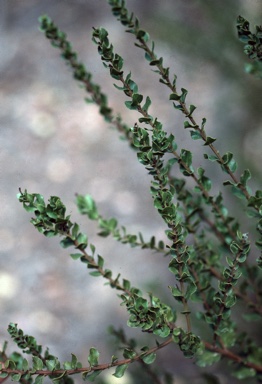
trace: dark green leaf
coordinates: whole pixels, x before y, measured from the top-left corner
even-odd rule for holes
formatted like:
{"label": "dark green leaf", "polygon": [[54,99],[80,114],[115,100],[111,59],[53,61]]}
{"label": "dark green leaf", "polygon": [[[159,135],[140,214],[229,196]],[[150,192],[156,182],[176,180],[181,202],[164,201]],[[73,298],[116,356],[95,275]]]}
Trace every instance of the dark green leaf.
{"label": "dark green leaf", "polygon": [[90,348],[89,352],[88,361],[91,366],[95,366],[98,365],[99,353],[99,352],[96,348],[92,347],[93,348]]}
{"label": "dark green leaf", "polygon": [[240,180],[241,184],[245,186],[246,186],[247,182],[247,181],[251,179],[251,172],[247,169],[243,171],[245,172],[241,175]]}
{"label": "dark green leaf", "polygon": [[127,83],[129,87],[135,95],[136,93],[137,95],[138,90],[138,86],[137,85],[133,80],[129,79]]}
{"label": "dark green leaf", "polygon": [[136,352],[128,348],[125,348],[123,352],[123,354],[124,358],[128,359],[132,359],[137,355]]}
{"label": "dark green leaf", "polygon": [[194,105],[190,105],[189,110],[189,115],[188,113],[187,117],[190,117],[193,113],[196,108]]}
{"label": "dark green leaf", "polygon": [[144,123],[143,122],[148,124],[152,121],[152,117],[143,117],[138,119],[140,123]]}
{"label": "dark green leaf", "polygon": [[185,129],[190,128],[194,128],[197,127],[191,124],[187,121],[184,122],[184,127]]}
{"label": "dark green leaf", "polygon": [[145,31],[143,30],[139,30],[137,33],[136,37],[139,39],[145,41],[143,42],[147,42],[150,38],[150,35]]}
{"label": "dark green leaf", "polygon": [[60,244],[63,248],[67,248],[76,244],[74,242],[71,238],[67,237],[65,238],[61,241],[60,240]]}
{"label": "dark green leaf", "polygon": [[233,195],[234,195],[243,200],[247,198],[246,197],[243,191],[239,188],[234,185],[232,187],[232,191]]}
{"label": "dark green leaf", "polygon": [[128,367],[128,364],[123,364],[118,366],[117,366],[114,374],[112,375],[118,378],[124,377],[123,376],[125,372]]}
{"label": "dark green leaf", "polygon": [[204,155],[203,154],[204,158],[209,160],[213,162],[214,161],[218,161],[219,160],[217,156],[213,155],[209,155],[205,154]]}
{"label": "dark green leaf", "polygon": [[202,139],[202,137],[200,133],[201,132],[191,130],[190,133],[191,136],[193,140],[197,140]]}
{"label": "dark green leaf", "polygon": [[142,110],[146,112],[148,112],[148,108],[149,108],[151,104],[151,100],[150,97],[147,96],[146,98],[146,102],[145,103],[142,107]]}
{"label": "dark green leaf", "polygon": [[186,97],[188,93],[188,91],[186,89],[182,88],[181,89],[182,93],[180,97],[180,102],[183,103],[185,102]]}
{"label": "dark green leaf", "polygon": [[216,138],[214,138],[207,136],[206,140],[204,145],[209,145],[216,141]]}
{"label": "dark green leaf", "polygon": [[86,381],[94,382],[96,377],[102,372],[104,371],[102,370],[96,370],[90,373],[86,372],[85,371],[82,375],[83,380]]}
{"label": "dark green leaf", "polygon": [[174,93],[172,93],[171,95],[170,93],[169,100],[177,100],[175,101],[180,100],[180,96],[178,94]]}
{"label": "dark green leaf", "polygon": [[144,362],[144,363],[148,364],[152,364],[155,361],[156,357],[156,353],[151,353],[149,354],[141,357],[141,358]]}

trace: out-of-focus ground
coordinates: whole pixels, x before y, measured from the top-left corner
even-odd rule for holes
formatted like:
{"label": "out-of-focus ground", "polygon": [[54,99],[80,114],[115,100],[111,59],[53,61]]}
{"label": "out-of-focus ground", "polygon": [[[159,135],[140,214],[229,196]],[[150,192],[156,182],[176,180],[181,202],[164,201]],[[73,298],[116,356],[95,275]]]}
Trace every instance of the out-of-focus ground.
{"label": "out-of-focus ground", "polygon": [[[70,352],[74,352],[83,363],[92,345],[101,351],[101,361],[107,362],[114,351],[106,331],[107,325],[126,326],[127,315],[115,292],[104,286],[102,279],[90,277],[83,265],[69,257],[69,251],[61,249],[56,238],[46,239],[29,224],[30,214],[26,213],[16,199],[19,187],[43,194],[47,200],[50,195],[60,196],[73,220],[80,223],[99,253],[105,258],[107,266],[147,291],[158,290],[160,296],[172,303],[167,286],[174,283],[173,277],[167,270],[168,260],[157,254],[137,250],[97,236],[95,224],[78,215],[74,201],[76,192],[82,194],[89,193],[95,198],[101,213],[106,217],[115,217],[133,233],[142,232],[147,240],[153,233],[157,239],[164,239],[165,226],[153,209],[149,191],[150,179],[125,141],[118,140],[119,134],[105,123],[98,113],[98,108],[83,101],[85,94],[72,79],[70,69],[66,67],[59,54],[38,30],[38,16],[47,13],[68,36],[82,61],[93,74],[93,78],[109,96],[109,103],[131,127],[138,117],[136,113],[126,110],[122,94],[113,87],[112,82],[97,53],[97,48],[91,41],[92,27],[102,26],[107,29],[117,52],[124,56],[126,74],[130,69],[141,93],[150,95],[153,102],[150,113],[160,119],[167,130],[174,133],[181,148],[199,148],[195,158],[195,166],[206,166],[200,142],[191,142],[188,133],[183,130],[183,118],[168,101],[169,91],[159,84],[157,75],[151,72],[141,50],[134,48],[134,37],[124,33],[124,28],[111,14],[110,8],[105,0],[72,1],[0,0],[0,203],[0,240],[1,244],[0,297],[1,318],[0,342],[9,339],[6,329],[9,322],[15,322],[27,333],[35,336],[39,343],[50,348],[50,352],[63,360],[70,360]],[[156,43],[156,53],[165,58],[165,65],[170,66],[170,72],[178,74],[178,86],[189,90],[188,101],[198,107],[195,113],[197,120],[207,117],[207,130],[211,136],[218,137],[218,146],[222,153],[229,150],[235,153],[242,170],[245,163],[255,174],[254,186],[258,185],[259,169],[261,162],[261,117],[259,118],[259,81],[243,72],[244,61],[243,46],[236,38],[235,19],[240,14],[258,24],[259,0],[234,0],[229,2],[133,0],[126,3],[137,15]],[[201,370],[185,360],[174,345],[158,353],[158,363],[175,374],[178,383],[182,384],[194,379],[197,384]],[[219,183],[223,176],[216,165],[212,165],[211,172]],[[226,374],[220,373],[221,382],[225,384],[235,382]],[[136,336],[136,330],[129,330],[130,335]],[[243,207],[237,202],[236,211]],[[209,371],[218,372],[216,366]]]}

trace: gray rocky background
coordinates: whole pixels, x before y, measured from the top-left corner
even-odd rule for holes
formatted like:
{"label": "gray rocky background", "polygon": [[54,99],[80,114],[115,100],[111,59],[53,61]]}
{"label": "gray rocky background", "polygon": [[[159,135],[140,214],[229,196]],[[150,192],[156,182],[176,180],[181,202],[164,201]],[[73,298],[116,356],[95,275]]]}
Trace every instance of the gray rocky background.
{"label": "gray rocky background", "polygon": [[[115,292],[104,286],[102,279],[90,277],[83,265],[69,257],[69,251],[61,249],[57,238],[46,239],[29,224],[30,214],[26,213],[16,199],[19,187],[43,194],[47,200],[50,195],[60,196],[73,220],[78,222],[106,261],[107,266],[147,291],[158,290],[158,294],[172,304],[167,285],[173,283],[173,277],[167,271],[168,260],[157,254],[131,249],[112,240],[98,237],[95,224],[78,215],[74,201],[76,192],[82,194],[89,193],[95,198],[100,212],[106,217],[115,217],[132,233],[142,232],[147,240],[153,233],[157,239],[164,239],[165,227],[152,206],[149,190],[150,179],[125,141],[118,140],[119,134],[107,125],[99,115],[97,107],[83,101],[85,94],[72,79],[71,73],[59,56],[59,50],[52,48],[38,28],[38,16],[47,13],[68,36],[82,61],[93,74],[93,78],[109,96],[109,104],[132,126],[138,117],[136,113],[125,109],[123,95],[113,87],[112,82],[97,53],[97,48],[91,41],[92,27],[102,26],[107,29],[117,52],[124,56],[126,72],[131,70],[141,93],[150,95],[153,103],[149,113],[160,118],[167,130],[174,133],[181,147],[196,148],[195,166],[206,166],[199,142],[190,142],[188,132],[183,131],[183,117],[173,110],[168,99],[168,90],[158,82],[157,75],[150,71],[141,51],[133,46],[134,37],[124,33],[124,27],[114,19],[106,0],[44,0],[0,0],[0,199],[1,203],[0,218],[1,267],[0,272],[0,306],[1,314],[0,343],[9,338],[6,329],[9,322],[15,322],[27,333],[35,336],[39,343],[50,348],[50,352],[63,360],[70,360],[70,351],[85,363],[88,349],[94,345],[101,353],[101,362],[107,362],[115,351],[106,330],[107,325],[125,326],[127,316]],[[144,29],[148,30],[156,45],[156,51],[178,76],[178,86],[189,90],[188,101],[198,107],[196,114],[198,120],[207,117],[207,130],[211,136],[218,137],[218,146],[222,152],[229,150],[234,152],[242,170],[245,163],[255,174],[254,186],[258,185],[261,162],[261,116],[259,120],[259,94],[261,87],[256,79],[244,73],[243,68],[246,58],[243,53],[243,45],[236,40],[235,19],[240,14],[259,25],[260,0],[203,1],[163,0],[128,0],[127,4],[138,16]],[[201,370],[183,359],[175,346],[169,346],[166,350],[160,351],[157,362],[174,374],[177,383],[185,384],[194,378],[196,384],[204,382],[198,377]],[[224,178],[219,169],[214,165],[210,171],[218,182]],[[233,383],[226,373],[220,373],[221,383]],[[126,377],[116,382],[124,384],[129,382]],[[135,336],[137,330],[128,330],[130,335]],[[241,205],[236,204],[236,215],[241,209]],[[210,371],[218,373],[220,368],[214,367]],[[143,346],[144,335],[138,334]],[[15,347],[9,340],[9,350]]]}

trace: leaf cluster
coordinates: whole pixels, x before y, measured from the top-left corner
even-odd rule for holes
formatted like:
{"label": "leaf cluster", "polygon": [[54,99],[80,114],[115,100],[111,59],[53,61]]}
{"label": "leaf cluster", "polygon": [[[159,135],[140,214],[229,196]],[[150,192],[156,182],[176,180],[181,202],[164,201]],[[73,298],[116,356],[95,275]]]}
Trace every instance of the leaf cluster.
{"label": "leaf cluster", "polygon": [[[149,365],[155,362],[157,351],[171,344],[177,346],[186,358],[193,358],[200,367],[212,365],[224,358],[233,366],[232,371],[237,378],[262,377],[261,355],[262,349],[248,334],[242,331],[235,319],[236,315],[248,321],[261,320],[261,281],[262,257],[258,256],[255,263],[251,260],[251,254],[262,248],[262,192],[258,190],[253,193],[248,184],[252,174],[247,168],[238,176],[236,159],[230,151],[221,155],[215,144],[216,138],[207,135],[206,118],[197,123],[194,113],[196,105],[187,105],[188,89],[177,89],[177,75],[170,76],[170,67],[165,67],[163,58],[157,56],[155,45],[148,32],[141,28],[138,18],[126,8],[124,0],[108,0],[112,12],[136,39],[135,46],[142,50],[150,67],[159,78],[159,82],[168,89],[167,101],[175,113],[182,113],[185,119],[183,128],[189,132],[190,140],[202,142],[204,150],[209,149],[209,153],[203,153],[205,159],[220,167],[227,177],[218,193],[214,193],[212,181],[204,168],[195,166],[194,153],[186,148],[180,148],[173,133],[168,133],[159,118],[150,113],[151,98],[141,94],[137,83],[130,72],[125,70],[124,59],[117,53],[107,31],[103,28],[93,28],[93,41],[96,45],[103,64],[125,99],[126,107],[139,113],[139,118],[133,127],[129,127],[108,106],[107,97],[92,80],[92,75],[79,60],[66,36],[47,15],[40,18],[40,29],[56,48],[60,49],[62,57],[73,72],[73,77],[84,85],[89,97],[88,101],[98,105],[100,114],[122,134],[136,153],[138,162],[143,166],[151,179],[150,191],[153,205],[167,227],[160,242],[152,235],[149,241],[145,241],[142,233],[132,234],[114,218],[106,219],[100,214],[95,201],[89,194],[76,196],[76,204],[80,213],[97,223],[99,235],[103,237],[111,236],[124,245],[146,249],[169,257],[168,271],[172,274],[174,283],[169,286],[171,303],[167,305],[153,292],[146,294],[143,289],[134,287],[129,280],[105,268],[105,261],[77,223],[72,222],[60,197],[51,196],[46,204],[43,195],[20,190],[18,198],[26,211],[32,213],[31,224],[42,234],[47,237],[61,236],[60,245],[64,248],[74,247],[71,258],[85,264],[91,276],[104,278],[107,285],[117,290],[121,301],[129,316],[127,323],[129,327],[138,329],[154,338],[154,346],[139,346],[139,340],[128,340],[122,331],[110,330],[122,346],[122,361],[113,355],[109,363],[103,364],[99,362],[99,351],[91,346],[87,357],[88,367],[79,362],[75,354],[71,354],[71,360],[62,363],[47,350],[42,356],[42,348],[33,337],[27,335],[14,323],[10,323],[8,331],[13,340],[23,352],[32,356],[32,365],[17,352],[7,357],[5,345],[2,352],[0,376],[3,380],[10,376],[15,381],[41,384],[46,376],[56,383],[72,383],[71,374],[82,374],[83,380],[94,381],[101,372],[114,367],[114,377],[121,378],[131,363],[138,362],[143,365],[154,383],[161,383],[159,376]],[[246,211],[246,220],[256,220],[257,237],[255,243],[246,231],[246,222],[239,223],[224,202],[223,191],[224,186],[231,186],[231,195],[240,198]],[[249,30],[249,23],[239,16],[237,26],[240,39],[249,45],[244,48],[250,59],[259,61],[261,57],[261,29],[257,27],[255,36]],[[167,372],[160,375],[166,384],[171,383],[172,378]],[[199,334],[195,321],[202,323],[203,332]],[[207,375],[206,382],[219,382]]]}

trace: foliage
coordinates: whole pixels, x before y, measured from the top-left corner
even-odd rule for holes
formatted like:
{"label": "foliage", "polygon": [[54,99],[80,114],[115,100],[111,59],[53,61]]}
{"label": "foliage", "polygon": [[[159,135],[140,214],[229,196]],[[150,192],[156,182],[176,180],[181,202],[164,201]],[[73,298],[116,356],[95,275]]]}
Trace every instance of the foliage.
{"label": "foliage", "polygon": [[[40,18],[41,30],[55,47],[59,48],[63,58],[73,71],[74,78],[83,84],[89,95],[88,102],[96,103],[105,121],[116,127],[136,153],[138,161],[144,166],[151,178],[151,193],[154,206],[166,225],[165,239],[157,241],[154,235],[146,242],[142,233],[130,234],[125,227],[119,226],[116,218],[105,219],[99,212],[96,203],[90,195],[76,195],[76,202],[79,213],[97,222],[100,237],[111,236],[123,244],[159,252],[170,258],[168,269],[177,282],[168,288],[175,304],[167,306],[154,292],[147,295],[139,288],[132,286],[131,282],[105,267],[105,261],[76,222],[72,222],[60,197],[51,196],[47,203],[41,194],[19,190],[18,198],[26,211],[31,213],[33,226],[46,237],[60,236],[60,245],[64,248],[73,248],[71,257],[84,263],[92,276],[104,278],[109,286],[118,291],[121,304],[129,314],[127,326],[139,329],[155,340],[155,346],[139,346],[138,340],[128,340],[123,330],[111,328],[111,332],[122,346],[123,359],[113,356],[109,363],[99,362],[99,351],[91,346],[87,358],[88,366],[81,364],[73,353],[70,361],[62,363],[47,350],[43,353],[34,337],[27,335],[14,323],[10,323],[8,331],[12,339],[23,352],[32,356],[32,364],[17,351],[8,356],[5,344],[1,353],[1,382],[10,377],[17,382],[41,384],[46,376],[56,383],[73,383],[72,374],[82,374],[83,380],[94,381],[100,373],[109,368],[114,368],[114,377],[121,378],[131,363],[140,362],[154,383],[172,383],[172,376],[168,373],[158,373],[149,366],[155,361],[158,350],[175,343],[186,358],[192,358],[201,367],[207,367],[223,359],[232,365],[233,375],[239,379],[254,377],[262,380],[261,349],[248,333],[242,333],[235,319],[236,309],[248,321],[261,320],[261,276],[262,258],[258,256],[256,262],[250,260],[252,253],[262,248],[262,191],[252,192],[249,183],[252,173],[247,169],[237,176],[237,161],[231,151],[221,155],[215,144],[216,138],[207,135],[205,117],[198,123],[194,117],[195,105],[186,102],[188,91],[184,88],[178,89],[176,74],[170,80],[170,69],[165,67],[163,58],[157,56],[154,43],[135,15],[129,13],[123,0],[107,0],[114,14],[136,40],[135,45],[143,51],[145,58],[158,77],[161,84],[168,88],[170,107],[184,115],[184,127],[190,134],[191,139],[201,141],[204,149],[209,148],[209,153],[204,152],[204,158],[219,165],[226,177],[222,185],[230,187],[230,193],[240,199],[245,207],[246,219],[256,221],[256,246],[245,231],[246,223],[238,223],[224,202],[222,191],[215,195],[212,191],[212,181],[201,167],[195,168],[193,164],[193,152],[179,147],[174,135],[165,131],[160,119],[150,112],[151,100],[149,96],[142,95],[131,73],[126,73],[123,59],[115,50],[104,28],[93,28],[93,41],[97,46],[103,64],[116,83],[115,87],[127,97],[125,104],[127,108],[138,112],[140,116],[133,127],[126,126],[108,105],[107,97],[92,80],[92,76],[80,62],[65,34],[59,30],[47,15]],[[239,16],[237,23],[239,38],[246,44],[244,51],[257,65],[261,65],[261,27],[256,27],[256,35],[249,32],[249,22]],[[204,330],[210,329],[210,336],[196,334],[195,321],[201,322]],[[202,376],[205,382],[219,382],[216,377],[207,373]],[[177,325],[177,316],[179,312],[185,317],[183,326]],[[189,186],[188,179],[194,183],[193,189]],[[258,73],[254,66],[250,72]],[[175,176],[180,170],[180,177]]]}
{"label": "foliage", "polygon": [[245,43],[244,50],[245,54],[254,62],[252,63],[246,64],[245,69],[247,73],[255,74],[257,77],[262,78],[262,26],[256,26],[256,33],[254,34],[250,32],[249,26],[249,22],[243,17],[239,16],[237,20],[237,24],[238,36],[241,42]]}

